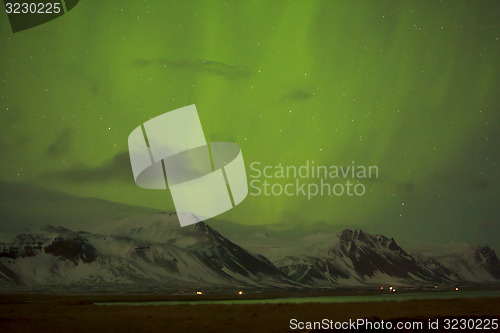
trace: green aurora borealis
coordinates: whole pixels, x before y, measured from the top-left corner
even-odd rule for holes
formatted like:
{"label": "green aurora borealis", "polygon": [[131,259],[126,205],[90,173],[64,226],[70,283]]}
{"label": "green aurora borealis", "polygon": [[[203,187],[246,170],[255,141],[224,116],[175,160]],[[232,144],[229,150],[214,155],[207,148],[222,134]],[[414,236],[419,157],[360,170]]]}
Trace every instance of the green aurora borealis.
{"label": "green aurora borealis", "polygon": [[324,165],[378,165],[380,178],[366,182],[367,192],[363,197],[249,197],[237,207],[218,217],[246,225],[358,227],[414,243],[460,241],[498,245],[500,226],[499,190],[500,68],[500,3],[496,1],[138,1],[81,1],[71,12],[42,26],[12,34],[5,14],[0,12],[0,180],[29,183],[78,195],[167,210],[174,209],[169,191],[142,190],[135,185],[128,160],[127,139],[129,132],[148,119],[188,104],[196,104],[207,140],[235,142],[242,148],[248,175],[250,162],[258,161],[265,165],[303,165],[307,160]]}

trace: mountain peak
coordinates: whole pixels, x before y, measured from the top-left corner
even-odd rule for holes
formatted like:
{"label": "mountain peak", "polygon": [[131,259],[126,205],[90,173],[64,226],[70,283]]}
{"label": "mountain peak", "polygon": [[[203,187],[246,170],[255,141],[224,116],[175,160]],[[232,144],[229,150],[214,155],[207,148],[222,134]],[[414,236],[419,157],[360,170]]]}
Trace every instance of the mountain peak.
{"label": "mountain peak", "polygon": [[393,251],[406,255],[408,255],[396,242],[393,238],[389,238],[381,234],[374,235],[367,233],[360,229],[344,229],[338,236],[340,239],[340,243],[350,247],[349,245],[354,241],[358,240],[368,245],[373,247],[377,246],[381,246]]}
{"label": "mountain peak", "polygon": [[210,228],[205,222],[201,221],[195,224],[195,230],[201,232],[208,232],[213,229]]}
{"label": "mountain peak", "polygon": [[489,247],[489,245],[477,245],[479,246],[475,246],[473,251],[477,254],[481,254],[485,256],[495,256],[496,258],[496,254],[494,250]]}
{"label": "mountain peak", "polygon": [[338,235],[341,240],[357,239],[361,239],[361,240],[366,238],[367,234],[360,229],[356,228],[354,229],[345,229]]}
{"label": "mountain peak", "polygon": [[199,239],[206,241],[209,241],[213,243],[217,246],[219,246],[224,243],[229,241],[225,238],[218,232],[205,223],[206,222],[200,221],[202,222],[199,222],[194,225],[194,229]]}

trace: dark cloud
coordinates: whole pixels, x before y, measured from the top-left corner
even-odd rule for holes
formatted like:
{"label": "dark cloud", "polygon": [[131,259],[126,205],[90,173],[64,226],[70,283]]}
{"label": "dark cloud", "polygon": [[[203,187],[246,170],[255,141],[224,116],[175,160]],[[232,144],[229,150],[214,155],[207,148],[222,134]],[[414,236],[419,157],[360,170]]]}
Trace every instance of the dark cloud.
{"label": "dark cloud", "polygon": [[149,60],[143,59],[137,58],[139,59],[134,59],[134,65],[137,67],[145,67],[151,64],[151,61]]}
{"label": "dark cloud", "polygon": [[67,128],[60,133],[54,141],[48,146],[46,151],[46,155],[50,157],[58,157],[68,153],[71,148],[71,144],[73,140],[73,134],[71,129]]}
{"label": "dark cloud", "polygon": [[415,191],[415,183],[413,182],[394,182],[394,186],[395,186],[398,193],[403,193],[407,194],[414,193]]}
{"label": "dark cloud", "polygon": [[431,174],[431,179],[436,182],[445,184],[450,185],[454,185],[467,190],[475,191],[479,191],[488,190],[490,187],[490,183],[487,178],[483,177],[479,177],[470,175],[466,173],[462,173],[454,171],[447,172],[445,171],[438,171]]}
{"label": "dark cloud", "polygon": [[248,68],[242,66],[238,66],[216,61],[204,60],[177,60],[159,59],[154,62],[148,59],[137,58],[133,60],[134,66],[141,68],[153,65],[153,63],[173,69],[180,70],[186,70],[196,72],[206,73],[211,75],[222,76],[228,79],[237,80],[250,76],[251,72]]}
{"label": "dark cloud", "polygon": [[0,234],[13,236],[27,230],[34,231],[49,224],[77,230],[97,230],[102,227],[106,228],[113,225],[114,221],[119,221],[126,217],[135,216],[139,214],[150,214],[155,210],[111,202],[105,200],[83,197],[48,189],[35,185],[30,181],[26,183],[8,182],[0,181],[0,230]]}
{"label": "dark cloud", "polygon": [[488,220],[484,219],[477,221],[478,228],[479,227],[489,231],[494,231],[500,229],[500,223],[497,221],[496,221],[489,219]]}
{"label": "dark cloud", "polygon": [[100,182],[122,181],[127,182],[133,181],[133,175],[131,169],[130,160],[128,152],[123,152],[116,155],[105,163],[104,164],[94,168],[80,165],[74,165],[70,168],[62,171],[48,173],[44,175],[47,179],[55,179],[77,183]]}
{"label": "dark cloud", "polygon": [[490,188],[490,185],[488,181],[484,178],[475,178],[477,179],[473,179],[469,185],[468,183],[468,187],[473,190],[486,190]]}
{"label": "dark cloud", "polygon": [[303,101],[311,98],[314,97],[314,94],[305,90],[301,88],[297,88],[290,91],[286,92],[283,96],[279,101],[280,102],[293,101]]}
{"label": "dark cloud", "polygon": [[110,90],[109,85],[109,79],[105,76],[95,75],[93,70],[89,70],[89,68],[94,65],[85,63],[83,66],[81,64],[80,66],[73,64],[64,67],[65,74],[69,81],[71,79],[72,84],[79,89],[80,92],[88,92],[93,95],[103,95],[109,94]]}

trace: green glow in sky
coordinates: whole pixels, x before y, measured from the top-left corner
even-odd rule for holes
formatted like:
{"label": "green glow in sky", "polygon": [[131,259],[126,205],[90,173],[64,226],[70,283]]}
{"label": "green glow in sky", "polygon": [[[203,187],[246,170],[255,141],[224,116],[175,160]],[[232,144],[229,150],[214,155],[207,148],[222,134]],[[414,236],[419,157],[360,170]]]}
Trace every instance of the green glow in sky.
{"label": "green glow in sky", "polygon": [[243,224],[360,226],[368,231],[390,234],[411,241],[463,240],[495,244],[500,230],[499,187],[500,69],[500,2],[494,1],[156,1],[82,1],[71,12],[42,26],[12,34],[5,14],[0,13],[0,180],[35,184],[74,194],[166,210],[174,209],[169,191],[142,190],[134,184],[127,152],[128,134],[144,121],[168,111],[195,103],[208,141],[236,142],[242,149],[248,174],[250,163],[257,161],[265,165],[303,165],[307,160],[323,165],[377,165],[380,177],[366,182],[367,192],[363,197],[280,197],[252,196],[219,218]]}

